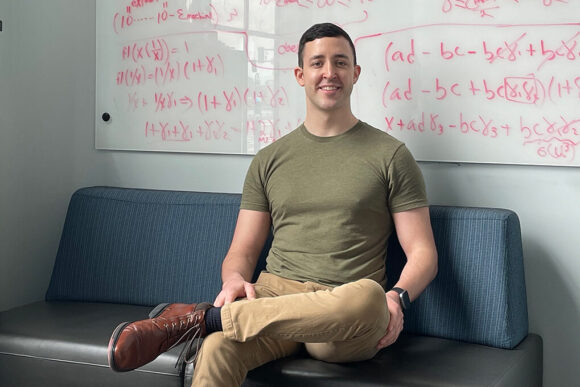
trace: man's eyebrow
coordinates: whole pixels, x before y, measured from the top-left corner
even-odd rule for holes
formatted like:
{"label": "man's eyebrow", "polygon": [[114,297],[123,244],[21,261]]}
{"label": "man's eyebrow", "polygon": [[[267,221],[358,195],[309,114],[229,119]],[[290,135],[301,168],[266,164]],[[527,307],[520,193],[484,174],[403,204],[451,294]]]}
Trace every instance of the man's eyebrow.
{"label": "man's eyebrow", "polygon": [[338,54],[333,57],[335,58],[346,59],[350,61],[350,57],[348,55],[344,54]]}
{"label": "man's eyebrow", "polygon": [[[331,58],[336,59],[346,59],[350,61],[350,57],[348,55],[344,54],[336,54]],[[309,60],[313,60],[320,59],[325,57],[326,56],[321,54],[319,55],[314,55],[309,58]]]}

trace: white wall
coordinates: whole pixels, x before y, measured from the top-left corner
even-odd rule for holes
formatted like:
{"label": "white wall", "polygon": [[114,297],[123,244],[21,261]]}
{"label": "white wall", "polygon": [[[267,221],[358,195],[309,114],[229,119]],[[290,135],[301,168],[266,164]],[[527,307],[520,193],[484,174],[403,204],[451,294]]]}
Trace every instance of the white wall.
{"label": "white wall", "polygon": [[[76,57],[68,48],[81,45],[90,45],[91,34],[87,31],[77,35],[66,28],[66,23],[60,24],[60,15],[41,2],[0,2],[0,17],[3,21],[3,30],[0,34],[0,152],[0,309],[41,298],[46,286],[57,244],[67,197],[74,182],[76,156],[79,152],[74,143],[77,128],[88,130],[87,121],[90,117],[92,99],[90,83],[80,87],[83,76],[91,78],[91,68],[86,68],[88,58]],[[75,7],[83,19],[90,20],[92,10],[85,5]],[[75,66],[82,63],[84,70]]]}
{"label": "white wall", "polygon": [[[20,0],[0,2],[0,20],[4,20],[4,30],[0,34],[0,310],[42,299],[47,288],[69,197],[75,188],[90,185],[100,185],[225,192],[240,192],[244,174],[251,158],[247,156],[232,156],[98,151],[94,149],[93,118],[94,114],[95,30],[94,14],[95,0]],[[422,163],[431,201],[437,204],[503,207],[515,210],[520,216],[523,234],[530,324],[530,330],[544,337],[545,387],[575,386],[580,375],[576,362],[580,357],[580,335],[576,334],[576,327],[580,326],[580,263],[577,239],[580,229],[580,168]]]}

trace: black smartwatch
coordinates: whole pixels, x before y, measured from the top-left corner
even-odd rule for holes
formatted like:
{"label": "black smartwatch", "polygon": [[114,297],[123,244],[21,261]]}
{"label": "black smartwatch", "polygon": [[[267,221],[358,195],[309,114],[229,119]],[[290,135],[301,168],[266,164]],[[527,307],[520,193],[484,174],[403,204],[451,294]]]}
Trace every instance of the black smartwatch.
{"label": "black smartwatch", "polygon": [[394,286],[391,290],[395,291],[399,296],[400,304],[403,310],[409,310],[411,305],[410,299],[407,291],[401,288],[395,287]]}

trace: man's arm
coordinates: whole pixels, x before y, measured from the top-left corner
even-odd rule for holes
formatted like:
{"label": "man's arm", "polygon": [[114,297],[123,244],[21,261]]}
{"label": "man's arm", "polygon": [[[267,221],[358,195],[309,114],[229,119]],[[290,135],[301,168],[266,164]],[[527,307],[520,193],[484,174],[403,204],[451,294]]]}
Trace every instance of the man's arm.
{"label": "man's arm", "polygon": [[[437,253],[432,232],[428,206],[392,214],[398,238],[402,248],[407,258],[407,262],[403,269],[399,281],[394,286],[407,290],[411,300],[415,300],[433,279],[437,272]],[[386,335],[379,341],[378,348],[383,348],[395,342],[403,328],[403,317],[398,294],[393,291],[388,291],[386,295],[388,308],[390,313],[390,319]]]}
{"label": "man's arm", "polygon": [[215,300],[213,305],[218,306],[233,302],[236,298],[243,297],[250,299],[256,298],[253,286],[250,282],[260,254],[266,239],[269,233],[271,224],[270,214],[266,212],[247,210],[242,209],[239,213],[237,222],[230,248],[222,264],[222,289]]}

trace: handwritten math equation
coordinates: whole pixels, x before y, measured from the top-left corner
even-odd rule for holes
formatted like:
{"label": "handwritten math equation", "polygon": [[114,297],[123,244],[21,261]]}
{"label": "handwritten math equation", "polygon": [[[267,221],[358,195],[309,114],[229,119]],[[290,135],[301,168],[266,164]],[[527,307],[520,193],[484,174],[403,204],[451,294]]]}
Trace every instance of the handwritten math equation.
{"label": "handwritten math equation", "polygon": [[[503,1],[501,0],[443,0],[442,8],[441,8],[444,13],[471,13],[477,15],[482,18],[494,18],[501,9],[501,8],[506,6],[506,3],[511,3],[516,5],[520,3],[520,0]],[[547,8],[563,4],[567,4],[570,0],[541,0],[541,6]]]}
{"label": "handwritten math equation", "polygon": [[[171,6],[168,0],[132,0],[122,3],[123,10],[115,13],[113,17],[113,26],[116,34],[143,23],[154,23],[158,25],[175,22],[200,22],[207,21],[214,25],[230,23],[236,19],[243,18],[245,10],[240,6],[236,6],[237,2],[229,1],[235,5],[226,6],[209,1],[193,9],[190,2],[187,7]],[[379,3],[385,0],[252,0],[252,7],[302,10],[304,13],[316,10],[322,11],[327,10],[333,11],[337,9],[351,12],[360,9],[366,12],[366,7],[372,7],[373,3]],[[482,19],[493,19],[506,7],[520,4],[520,0],[441,0],[440,11],[444,14],[475,15]],[[571,0],[534,0],[542,7],[547,9],[568,4]],[[144,9],[152,10],[145,15],[137,12]]]}
{"label": "handwritten math equation", "polygon": [[142,109],[153,110],[157,112],[177,111],[182,114],[192,109],[197,113],[203,115],[210,112],[229,113],[238,109],[259,108],[269,109],[288,106],[288,96],[283,86],[277,89],[267,86],[255,88],[239,88],[235,86],[230,89],[218,91],[200,91],[189,94],[179,94],[174,91],[156,91],[147,96],[134,90],[127,95],[127,110],[136,111]]}
{"label": "handwritten math equation", "polygon": [[277,119],[258,119],[248,120],[241,124],[233,125],[224,120],[214,119],[216,120],[195,120],[191,121],[183,120],[172,121],[168,120],[146,121],[144,125],[144,136],[159,139],[165,142],[180,142],[184,143],[197,141],[202,142],[231,142],[242,133],[253,138],[257,135],[257,140],[259,144],[264,145],[270,144],[292,131],[302,120],[294,122]]}
{"label": "handwritten math equation", "polygon": [[483,40],[474,47],[440,41],[435,49],[416,49],[416,40],[412,38],[404,43],[406,47],[400,47],[398,42],[392,41],[388,43],[385,49],[385,68],[388,73],[395,64],[413,64],[423,57],[430,57],[434,55],[444,61],[460,60],[466,57],[473,57],[476,61],[492,64],[502,62],[535,61],[535,70],[540,70],[547,64],[553,62],[577,62],[580,57],[580,31],[576,31],[567,36],[551,41],[540,39],[536,41],[525,40],[530,35],[526,32],[516,33],[516,37],[510,40],[493,41],[489,40]]}
{"label": "handwritten math equation", "polygon": [[571,161],[575,160],[577,146],[580,145],[580,115],[552,117],[542,116],[536,120],[521,116],[517,122],[499,121],[492,117],[479,114],[467,114],[459,111],[454,118],[444,117],[438,113],[432,113],[421,112],[419,116],[405,118],[396,116],[385,116],[386,131],[396,136],[398,132],[411,132],[435,135],[439,136],[449,134],[463,136],[482,137],[500,140],[514,135],[522,138],[524,147],[533,148],[539,158]]}
{"label": "handwritten math equation", "polygon": [[516,104],[529,104],[541,106],[548,102],[556,103],[560,100],[577,100],[580,104],[580,75],[568,78],[562,78],[552,75],[548,78],[543,80],[530,73],[528,76],[506,77],[498,81],[483,78],[477,79],[459,79],[451,81],[443,81],[436,77],[428,82],[421,82],[419,87],[411,77],[404,80],[387,80],[382,95],[382,105],[386,108],[391,108],[394,102],[403,101],[411,101],[419,99],[427,99],[437,100],[475,98],[486,101],[501,100]]}
{"label": "handwritten math equation", "polygon": [[[380,103],[385,110],[395,112],[421,103],[440,107],[437,113],[422,113],[419,118],[399,117],[395,114],[385,116],[385,128],[389,132],[422,136],[426,134],[449,135],[454,138],[469,137],[503,141],[517,139],[524,152],[533,151],[538,159],[573,162],[580,142],[580,116],[575,115],[580,104],[580,31],[557,27],[501,26],[501,34],[484,34],[484,39],[467,39],[465,43],[458,43],[451,37],[445,40],[409,38],[400,35],[383,41],[383,64],[386,75]],[[407,76],[418,73],[411,71],[420,67],[420,76]],[[461,30],[464,26],[449,26]],[[459,105],[463,111],[455,113]],[[514,112],[506,115],[505,110]],[[491,33],[495,27],[489,26]]]}
{"label": "handwritten math equation", "polygon": [[[295,129],[304,119],[304,92],[296,83],[292,73],[298,51],[297,32],[274,29],[257,30],[250,22],[253,12],[263,14],[261,21],[268,25],[270,19],[315,20],[322,15],[350,31],[364,70],[356,88],[364,98],[352,105],[360,118],[407,142],[428,142],[433,136],[485,144],[503,142],[511,144],[527,158],[565,164],[578,162],[576,155],[580,142],[580,22],[535,19],[519,24],[518,9],[565,14],[580,10],[576,0],[439,0],[428,4],[412,0],[407,4],[412,13],[427,6],[430,17],[416,23],[390,26],[397,18],[385,20],[385,9],[406,10],[405,6],[380,0],[123,0],[110,9],[108,28],[117,41],[110,53],[114,64],[104,79],[112,90],[123,113],[130,115],[135,136],[150,142],[194,144],[254,144],[260,149]],[[512,23],[505,23],[506,14],[512,15]]]}

